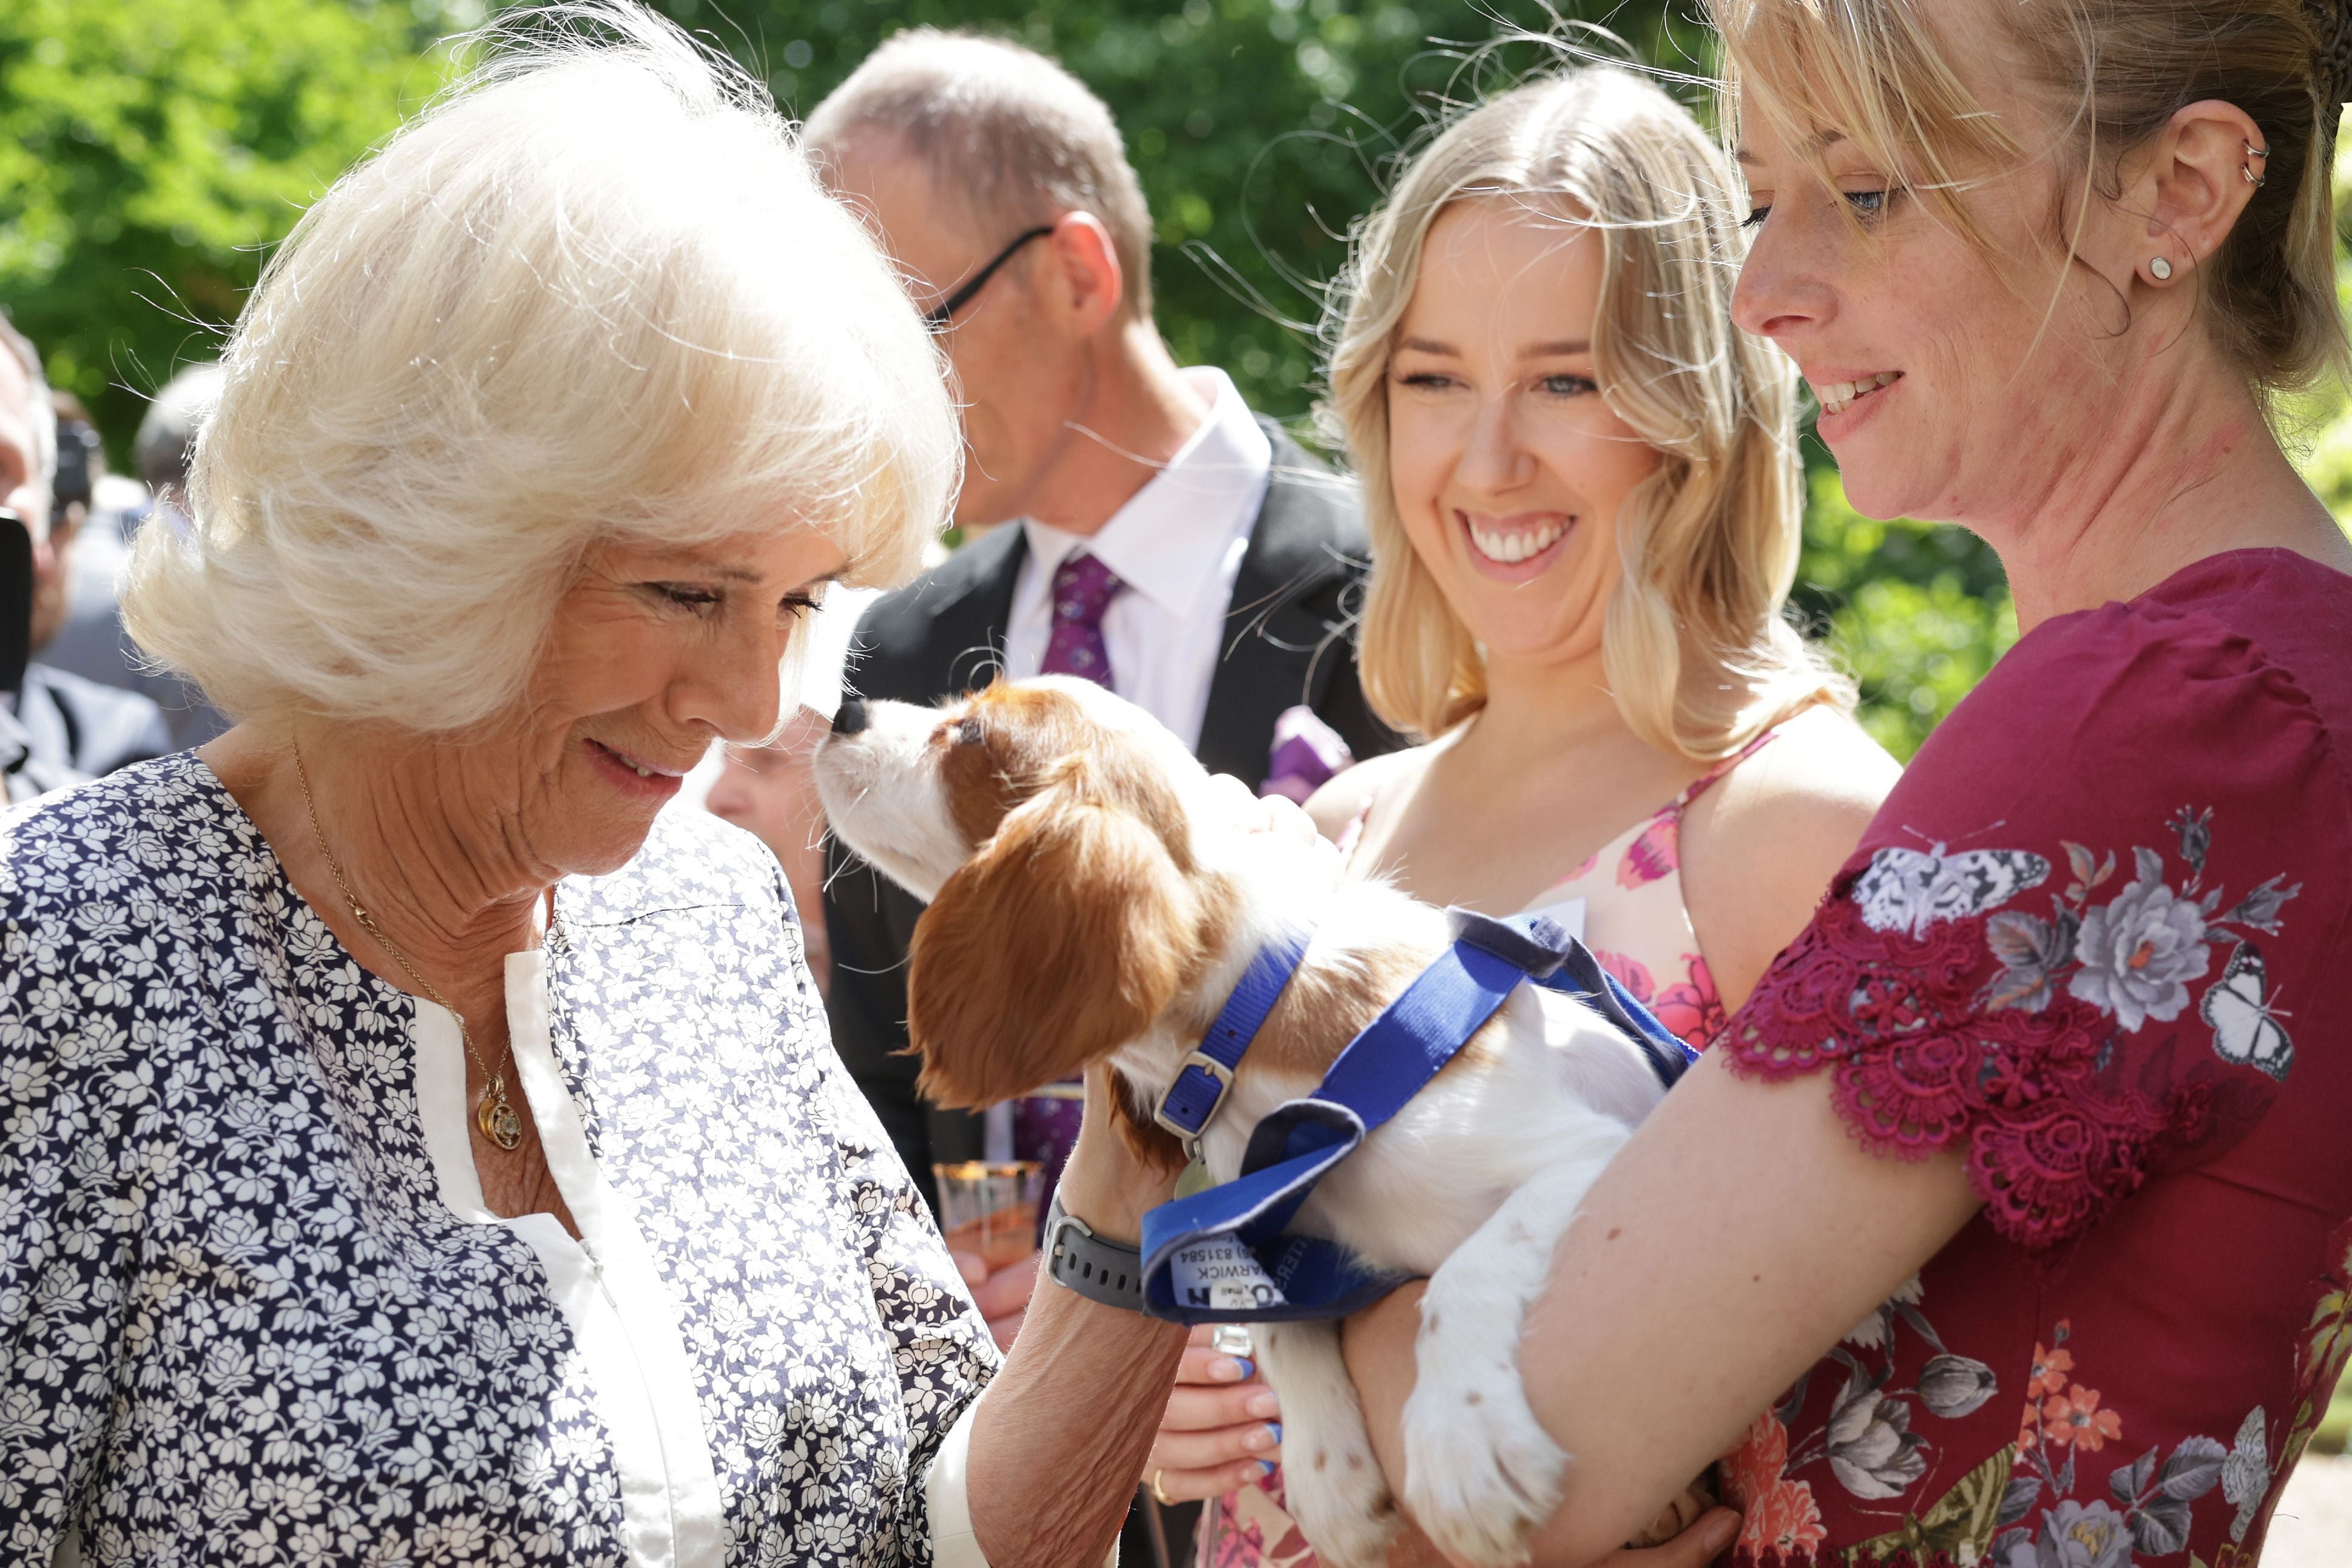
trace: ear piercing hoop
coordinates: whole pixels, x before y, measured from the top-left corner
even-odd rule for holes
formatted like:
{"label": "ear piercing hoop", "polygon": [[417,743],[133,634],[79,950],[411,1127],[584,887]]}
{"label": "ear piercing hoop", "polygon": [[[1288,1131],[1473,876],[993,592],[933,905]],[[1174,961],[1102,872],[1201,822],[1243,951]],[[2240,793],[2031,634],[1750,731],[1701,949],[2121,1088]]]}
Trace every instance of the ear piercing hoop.
{"label": "ear piercing hoop", "polygon": [[[2250,162],[2241,165],[2242,175],[2247,183],[2258,188],[2266,184],[2266,174],[2256,174],[2252,166],[2251,160],[2266,160],[2270,156],[2268,147],[2258,147],[2249,141],[2242,140],[2242,146]],[[2175,269],[2168,258],[2158,256],[2152,258],[2148,265],[2149,273],[2158,283],[2171,280]]]}

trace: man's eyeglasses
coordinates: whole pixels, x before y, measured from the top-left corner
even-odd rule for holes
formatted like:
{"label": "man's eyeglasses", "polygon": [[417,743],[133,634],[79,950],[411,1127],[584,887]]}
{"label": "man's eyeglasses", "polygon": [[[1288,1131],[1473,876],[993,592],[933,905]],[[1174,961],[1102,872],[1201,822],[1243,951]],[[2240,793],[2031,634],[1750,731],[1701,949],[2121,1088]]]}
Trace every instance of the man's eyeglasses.
{"label": "man's eyeglasses", "polygon": [[1041,226],[1030,229],[1017,237],[968,280],[924,313],[925,321],[933,328],[945,327],[961,308],[971,302],[996,272],[1029,242],[1053,233],[1053,226]]}

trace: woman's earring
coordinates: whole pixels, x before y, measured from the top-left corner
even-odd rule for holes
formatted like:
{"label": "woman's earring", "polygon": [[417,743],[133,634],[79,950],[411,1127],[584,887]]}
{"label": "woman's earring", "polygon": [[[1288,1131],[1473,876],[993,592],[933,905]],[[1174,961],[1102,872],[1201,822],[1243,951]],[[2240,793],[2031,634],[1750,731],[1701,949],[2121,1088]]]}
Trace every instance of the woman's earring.
{"label": "woman's earring", "polygon": [[[2259,188],[2266,184],[2266,171],[2261,174],[2255,174],[2250,163],[2242,165],[2242,174],[2248,183]],[[2245,153],[2250,160],[2267,160],[2270,154],[2268,147],[2257,148],[2250,142],[2241,142]]]}
{"label": "woman's earring", "polygon": [[2149,265],[2150,274],[2159,282],[2169,280],[2173,274],[2173,268],[2168,259],[2161,256],[2153,258]]}

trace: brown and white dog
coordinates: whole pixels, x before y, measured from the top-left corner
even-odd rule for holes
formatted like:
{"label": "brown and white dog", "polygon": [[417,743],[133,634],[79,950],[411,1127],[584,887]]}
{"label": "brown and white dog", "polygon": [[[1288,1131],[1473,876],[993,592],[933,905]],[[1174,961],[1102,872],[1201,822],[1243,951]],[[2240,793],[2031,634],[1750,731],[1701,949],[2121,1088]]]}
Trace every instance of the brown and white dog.
{"label": "brown and white dog", "polygon": [[[816,755],[816,775],[833,832],[930,906],[916,927],[908,981],[908,1025],[927,1093],[943,1105],[980,1108],[1109,1060],[1125,1092],[1123,1131],[1138,1149],[1174,1165],[1181,1157],[1151,1112],[1263,943],[1311,931],[1311,946],[1201,1139],[1202,1158],[1220,1182],[1237,1176],[1250,1130],[1279,1104],[1311,1091],[1344,1046],[1451,942],[1444,913],[1375,881],[1346,881],[1328,846],[1249,828],[1246,793],[1207,773],[1173,736],[1135,707],[1088,682],[1051,678],[998,686],[933,709],[880,701],[848,711]],[[1523,1562],[1529,1531],[1556,1508],[1566,1458],[1534,1418],[1520,1385],[1516,1355],[1526,1306],[1543,1286],[1555,1243],[1595,1175],[1664,1092],[1640,1049],[1572,998],[1524,985],[1423,1092],[1321,1184],[1296,1224],[1355,1249],[1378,1267],[1430,1277],[1416,1349],[1417,1385],[1404,1415],[1408,1510],[1444,1550],[1481,1568]],[[1260,1360],[1283,1405],[1286,1498],[1306,1535],[1332,1568],[1370,1568],[1385,1561],[1393,1511],[1331,1323],[1280,1323],[1255,1330]]]}

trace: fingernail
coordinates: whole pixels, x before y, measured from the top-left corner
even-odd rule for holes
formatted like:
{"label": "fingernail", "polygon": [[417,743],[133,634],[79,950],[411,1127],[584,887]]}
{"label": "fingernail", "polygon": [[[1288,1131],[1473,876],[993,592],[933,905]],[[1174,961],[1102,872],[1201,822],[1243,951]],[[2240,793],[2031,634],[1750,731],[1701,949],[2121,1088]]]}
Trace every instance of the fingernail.
{"label": "fingernail", "polygon": [[1217,1364],[1217,1374],[1222,1380],[1240,1382],[1248,1380],[1255,1373],[1254,1363],[1248,1359],[1237,1358],[1226,1358]]}
{"label": "fingernail", "polygon": [[1279,1405],[1277,1397],[1269,1390],[1253,1394],[1245,1404],[1245,1414],[1253,1417],[1270,1417],[1278,1414]]}
{"label": "fingernail", "polygon": [[1703,1523],[1701,1539],[1704,1551],[1710,1555],[1718,1553],[1730,1545],[1740,1530],[1741,1515],[1727,1510],[1717,1510]]}
{"label": "fingernail", "polygon": [[1269,1423],[1267,1428],[1275,1444],[1278,1446],[1282,1440],[1283,1427],[1279,1422]]}
{"label": "fingernail", "polygon": [[1258,1479],[1272,1475],[1275,1466],[1265,1461],[1256,1461]]}
{"label": "fingernail", "polygon": [[1260,1426],[1247,1433],[1244,1439],[1245,1447],[1253,1448],[1265,1448],[1273,1447],[1277,1440],[1275,1429],[1270,1426]]}

